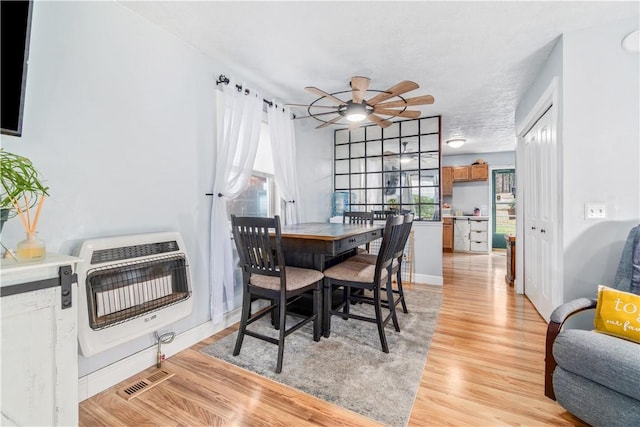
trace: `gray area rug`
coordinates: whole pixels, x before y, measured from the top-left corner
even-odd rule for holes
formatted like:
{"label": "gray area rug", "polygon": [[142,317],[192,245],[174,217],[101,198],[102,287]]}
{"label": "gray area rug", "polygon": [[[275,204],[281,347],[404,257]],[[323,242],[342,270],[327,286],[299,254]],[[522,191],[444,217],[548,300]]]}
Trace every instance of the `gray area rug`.
{"label": "gray area rug", "polygon": [[[246,335],[240,354],[234,358],[232,354],[237,332],[232,334],[202,349],[201,351],[258,374],[366,416],[389,426],[405,426],[408,421],[422,374],[442,299],[440,287],[425,285],[415,285],[413,289],[404,291],[409,313],[398,312],[401,333],[396,333],[390,320],[386,332],[390,353],[386,354],[382,352],[375,324],[351,319],[346,321],[336,316],[332,317],[331,337],[313,342],[311,322],[286,338],[282,374],[274,373],[277,355],[277,346]],[[267,316],[253,324],[248,328],[277,337]],[[350,309],[373,317],[373,305],[357,304]]]}

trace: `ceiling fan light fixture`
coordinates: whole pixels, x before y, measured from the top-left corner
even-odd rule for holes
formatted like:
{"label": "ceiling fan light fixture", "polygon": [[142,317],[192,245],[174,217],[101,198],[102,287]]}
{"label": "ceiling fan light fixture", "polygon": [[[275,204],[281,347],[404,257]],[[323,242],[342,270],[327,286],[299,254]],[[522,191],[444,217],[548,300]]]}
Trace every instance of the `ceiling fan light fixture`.
{"label": "ceiling fan light fixture", "polygon": [[344,113],[347,120],[351,122],[360,122],[364,120],[369,114],[367,111],[366,104],[362,103],[350,103],[347,107]]}
{"label": "ceiling fan light fixture", "polygon": [[359,113],[358,112],[354,113],[351,113],[346,116],[347,120],[351,121],[352,122],[358,122],[363,121],[366,117],[367,116],[363,113]]}
{"label": "ceiling fan light fixture", "polygon": [[466,140],[461,138],[457,138],[455,139],[451,139],[446,141],[446,144],[450,147],[455,148],[459,148],[463,146],[466,141]]}

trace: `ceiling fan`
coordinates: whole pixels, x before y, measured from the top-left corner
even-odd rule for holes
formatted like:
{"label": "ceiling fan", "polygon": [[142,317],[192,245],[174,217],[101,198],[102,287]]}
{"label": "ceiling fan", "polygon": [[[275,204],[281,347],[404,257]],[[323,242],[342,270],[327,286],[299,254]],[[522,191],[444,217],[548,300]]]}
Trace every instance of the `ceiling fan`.
{"label": "ceiling fan", "polygon": [[[417,110],[410,110],[406,108],[410,106],[434,104],[434,96],[426,95],[410,98],[406,98],[401,95],[419,88],[419,85],[411,81],[402,81],[383,91],[369,89],[370,79],[366,77],[354,76],[350,82],[351,90],[329,93],[315,87],[306,87],[305,90],[320,97],[308,105],[302,104],[286,104],[290,106],[307,108],[309,115],[295,118],[306,118],[311,117],[323,123],[315,128],[323,128],[333,124],[340,125],[345,123],[339,123],[344,119],[352,125],[358,126],[366,119],[383,128],[390,126],[392,122],[388,119],[394,117],[417,118],[422,114]],[[346,100],[340,99],[345,94],[351,94],[346,98],[352,98]]]}

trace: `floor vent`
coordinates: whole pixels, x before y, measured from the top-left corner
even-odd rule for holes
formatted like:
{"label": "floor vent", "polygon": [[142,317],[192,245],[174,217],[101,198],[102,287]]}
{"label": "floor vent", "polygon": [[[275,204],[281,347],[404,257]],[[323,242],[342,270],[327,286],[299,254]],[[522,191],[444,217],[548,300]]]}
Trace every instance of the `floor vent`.
{"label": "floor vent", "polygon": [[146,391],[161,383],[165,380],[173,376],[175,374],[166,370],[162,369],[145,378],[127,386],[117,392],[118,395],[127,400],[131,400]]}

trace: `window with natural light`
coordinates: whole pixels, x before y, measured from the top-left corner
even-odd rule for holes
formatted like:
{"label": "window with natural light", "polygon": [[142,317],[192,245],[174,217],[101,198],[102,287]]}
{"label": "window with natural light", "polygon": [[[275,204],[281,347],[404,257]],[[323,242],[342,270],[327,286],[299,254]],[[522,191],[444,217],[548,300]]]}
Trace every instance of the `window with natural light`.
{"label": "window with natural light", "polygon": [[263,122],[261,126],[260,137],[252,175],[249,179],[248,185],[244,191],[235,199],[227,202],[227,207],[228,215],[234,214],[238,216],[272,217],[279,214],[279,198],[274,178],[274,170],[269,129],[267,124]]}

